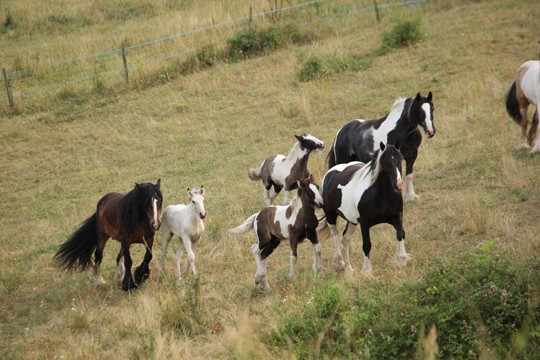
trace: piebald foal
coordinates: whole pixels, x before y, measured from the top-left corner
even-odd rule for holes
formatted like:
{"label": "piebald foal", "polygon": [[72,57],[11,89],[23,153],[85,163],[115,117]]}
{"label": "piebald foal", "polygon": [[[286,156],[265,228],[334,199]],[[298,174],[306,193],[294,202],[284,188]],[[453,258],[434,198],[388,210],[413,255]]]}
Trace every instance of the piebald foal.
{"label": "piebald foal", "polygon": [[313,176],[308,178],[298,181],[298,194],[288,206],[270,206],[251,216],[242,224],[235,228],[229,230],[230,234],[239,235],[253,228],[259,240],[251,248],[257,267],[255,278],[255,285],[261,284],[265,290],[269,289],[266,274],[266,260],[282,240],[289,239],[291,248],[290,269],[289,276],[292,277],[297,259],[297,245],[306,238],[310,240],[314,247],[313,271],[320,272],[322,267],[321,256],[321,246],[318,240],[316,229],[319,222],[314,209],[322,207],[323,201],[318,186],[314,183]]}
{"label": "piebald foal", "polygon": [[262,179],[264,187],[263,194],[266,206],[270,206],[281,190],[284,188],[285,192],[283,205],[287,205],[289,201],[289,192],[297,187],[297,181],[310,176],[307,167],[309,156],[312,151],[322,152],[325,146],[324,142],[309,134],[304,134],[301,136],[294,135],[297,141],[287,156],[281,155],[280,154],[269,157],[263,161],[259,167],[249,169],[248,174],[251,180],[257,180]]}

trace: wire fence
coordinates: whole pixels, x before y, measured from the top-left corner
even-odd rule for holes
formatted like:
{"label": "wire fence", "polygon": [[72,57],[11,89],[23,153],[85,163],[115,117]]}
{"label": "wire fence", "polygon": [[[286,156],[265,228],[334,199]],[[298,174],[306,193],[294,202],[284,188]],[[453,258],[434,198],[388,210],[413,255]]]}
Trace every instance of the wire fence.
{"label": "wire fence", "polygon": [[[14,98],[68,86],[99,78],[107,77],[114,74],[124,73],[125,83],[129,83],[129,71],[143,66],[176,58],[180,58],[192,53],[193,49],[177,51],[167,55],[149,58],[135,63],[127,64],[127,51],[131,53],[135,50],[180,38],[184,38],[215,29],[241,23],[250,24],[257,18],[321,4],[325,0],[311,0],[306,2],[255,13],[249,8],[249,15],[160,38],[127,46],[123,44],[120,48],[112,49],[98,53],[52,62],[45,65],[45,70],[38,71],[32,67],[10,71],[4,68],[2,70],[7,96],[0,96],[0,99],[7,99],[11,109],[15,107]],[[374,12],[379,21],[379,10],[394,7],[423,4],[431,0],[414,0],[391,2],[378,4],[377,0],[373,0],[373,4],[352,9],[342,13],[329,16],[322,16],[295,23],[299,27],[331,20],[341,19],[363,13]],[[38,75],[41,72],[49,73],[60,72],[65,76],[66,66],[80,63],[94,60],[93,66],[94,74],[88,74],[88,69],[84,69],[87,73],[71,79],[59,82],[47,82],[47,77]],[[118,66],[111,69],[106,69],[106,64],[100,60],[114,54],[122,54],[123,66]],[[24,81],[29,79],[31,84],[25,89],[13,91],[14,83],[19,88],[23,87]],[[217,43],[225,43],[225,39]],[[112,61],[117,62],[116,58]]]}

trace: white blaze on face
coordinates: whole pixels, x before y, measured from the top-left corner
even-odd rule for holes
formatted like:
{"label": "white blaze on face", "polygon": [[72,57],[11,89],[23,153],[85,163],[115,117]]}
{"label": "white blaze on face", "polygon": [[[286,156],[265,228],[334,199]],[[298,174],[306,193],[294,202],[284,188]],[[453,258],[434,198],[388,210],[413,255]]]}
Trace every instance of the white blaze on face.
{"label": "white blaze on face", "polygon": [[431,117],[431,112],[430,105],[429,103],[425,103],[421,106],[425,113],[425,122],[428,135],[431,136],[434,134],[433,123],[433,121]]}
{"label": "white blaze on face", "polygon": [[153,215],[154,227],[156,227],[159,223],[159,215],[157,207],[158,200],[156,198],[152,198]]}

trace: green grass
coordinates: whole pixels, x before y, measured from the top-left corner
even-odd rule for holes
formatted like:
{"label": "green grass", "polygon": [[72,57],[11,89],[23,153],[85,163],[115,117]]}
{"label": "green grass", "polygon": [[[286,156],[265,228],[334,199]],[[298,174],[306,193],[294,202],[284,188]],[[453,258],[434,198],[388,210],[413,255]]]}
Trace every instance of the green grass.
{"label": "green grass", "polygon": [[[180,64],[172,61],[133,72],[129,86],[105,77],[85,88],[74,87],[17,99],[18,113],[13,113],[1,102],[0,136],[3,156],[0,165],[0,350],[4,358],[182,358],[358,357],[369,352],[389,357],[399,348],[412,358],[422,358],[438,345],[439,357],[461,357],[466,346],[483,358],[532,358],[538,338],[538,320],[527,315],[538,306],[538,255],[539,158],[514,150],[520,131],[504,112],[503,97],[522,61],[537,57],[536,34],[530,29],[539,12],[536,2],[478,1],[456,0],[381,12],[381,24],[370,14],[308,25],[305,30],[318,35],[307,42],[290,43],[235,62],[214,61],[211,65],[180,76]],[[336,275],[332,267],[332,241],[322,237],[323,276],[312,275],[310,243],[299,246],[298,270],[292,281],[287,278],[289,252],[283,243],[269,259],[270,294],[262,294],[253,287],[255,265],[249,250],[255,235],[232,237],[226,232],[263,206],[261,184],[249,180],[245,171],[273,153],[286,154],[294,144],[293,134],[309,132],[331,144],[338,129],[351,118],[379,118],[387,113],[396,98],[433,91],[437,136],[423,141],[415,168],[415,186],[420,198],[405,205],[404,222],[407,250],[414,258],[402,272],[396,272],[391,263],[395,248],[395,233],[389,225],[373,227],[372,278],[360,274],[362,255],[358,231],[351,246],[354,274]],[[53,266],[52,257],[58,247],[95,208],[98,199],[109,191],[130,191],[135,182],[161,180],[165,205],[186,202],[185,188],[204,184],[206,191],[206,231],[197,255],[198,281],[188,276],[180,283],[174,282],[174,240],[167,257],[167,274],[158,276],[161,258],[158,232],[149,280],[135,293],[124,295],[114,279],[117,241],[107,242],[102,269],[107,285],[95,288],[87,282],[91,273],[64,273]],[[202,10],[193,2],[161,2],[141,15],[124,1],[113,3],[124,22],[105,16],[113,11],[98,1],[81,13],[82,3],[72,2],[62,11],[34,9],[10,2],[12,22],[0,37],[2,63],[26,65],[40,44],[48,43],[39,60],[45,62],[73,56],[68,47],[86,43],[91,51],[121,42],[113,26],[127,26],[128,40],[135,44],[133,27],[138,21],[152,39],[161,25],[166,33],[175,33],[168,12],[195,20],[179,24],[187,30],[209,21],[200,14],[246,14],[244,3],[205,2]],[[383,33],[392,30],[399,18],[422,17],[420,41],[378,55]],[[365,68],[347,68],[303,83],[297,78],[307,58],[330,59],[369,59]],[[224,29],[218,39],[200,38],[192,46],[198,64],[213,60],[211,45],[235,35]],[[466,330],[437,316],[451,315],[453,309],[478,323]],[[309,166],[319,182],[326,170],[325,155],[311,157]],[[331,8],[304,9],[303,17],[343,12],[340,3]],[[310,341],[288,343],[292,326],[302,328]],[[490,297],[490,283],[491,279],[500,295],[505,288],[517,302],[497,302],[505,297]],[[145,249],[133,246],[133,260],[140,263]],[[63,36],[42,29],[55,26],[66,31]],[[380,332],[392,337],[395,347],[388,346]],[[113,42],[100,37],[101,32],[116,35]],[[481,294],[467,303],[459,295]],[[460,334],[463,350],[452,339]],[[45,74],[56,82],[58,74]],[[70,19],[69,27],[58,21]]]}

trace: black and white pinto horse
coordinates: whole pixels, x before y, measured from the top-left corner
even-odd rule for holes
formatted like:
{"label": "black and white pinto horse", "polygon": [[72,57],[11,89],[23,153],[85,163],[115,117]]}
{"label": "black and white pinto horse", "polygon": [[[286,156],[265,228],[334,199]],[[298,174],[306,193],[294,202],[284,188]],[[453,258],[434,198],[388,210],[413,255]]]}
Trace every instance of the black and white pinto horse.
{"label": "black and white pinto horse", "polygon": [[414,98],[400,99],[395,102],[390,112],[385,116],[377,120],[352,120],[338,131],[328,157],[329,169],[338,164],[342,164],[354,161],[366,162],[370,161],[380,142],[384,144],[400,144],[400,150],[406,162],[406,175],[404,199],[408,201],[413,200],[416,196],[413,186],[413,166],[418,154],[418,149],[422,140],[422,136],[419,126],[423,128],[428,138],[434,137],[436,131],[433,117],[434,107],[432,103],[432,95],[430,91],[427,97],[422,97],[419,92]]}
{"label": "black and white pinto horse", "polygon": [[[324,176],[321,185],[326,221],[330,229],[335,248],[334,257],[334,268],[339,271],[344,270],[346,265],[349,270],[353,271],[349,256],[349,245],[353,234],[359,223],[361,228],[363,243],[364,260],[362,272],[371,272],[372,268],[369,257],[371,248],[370,227],[382,223],[389,223],[395,227],[397,238],[397,255],[396,264],[399,268],[412,258],[406,253],[404,243],[405,234],[402,223],[403,215],[403,208],[401,168],[402,154],[393,144],[384,145],[381,141],[380,150],[376,151],[371,160],[366,164],[357,161],[334,166]],[[343,236],[343,250],[340,251],[338,232],[336,226],[338,216],[345,219],[347,223]],[[324,227],[323,223],[320,228]]]}
{"label": "black and white pinto horse", "polygon": [[283,204],[287,205],[289,201],[289,192],[297,188],[297,181],[305,178],[309,176],[309,172],[307,167],[309,156],[312,151],[322,152],[325,146],[324,142],[309,134],[304,134],[301,136],[294,135],[297,141],[287,156],[281,155],[280,154],[269,157],[263,161],[259,167],[249,169],[248,175],[251,180],[257,180],[262,179],[264,187],[263,194],[266,206],[270,206],[283,187],[285,191]]}
{"label": "black and white pinto horse", "polygon": [[321,248],[316,231],[319,221],[316,215],[316,208],[322,208],[323,202],[318,187],[315,183],[312,176],[297,182],[298,189],[297,196],[292,201],[290,205],[270,206],[264,208],[259,212],[252,215],[242,224],[235,228],[229,229],[229,233],[236,235],[242,234],[254,228],[258,241],[251,248],[257,267],[255,275],[255,285],[262,284],[265,291],[269,289],[266,274],[266,259],[283,240],[289,239],[291,249],[290,268],[289,277],[292,277],[297,259],[297,245],[306,238],[310,240],[314,247],[313,271],[320,272],[322,267],[321,254]]}
{"label": "black and white pinto horse", "polygon": [[[520,66],[516,78],[510,87],[505,97],[505,102],[507,111],[511,118],[515,120],[517,124],[521,126],[521,136],[518,148],[520,149],[532,147],[531,153],[540,153],[540,129],[538,126],[539,121],[538,108],[540,101],[540,61],[527,61]],[[530,103],[536,107],[532,120],[532,124],[527,136],[528,119],[527,114]]]}

